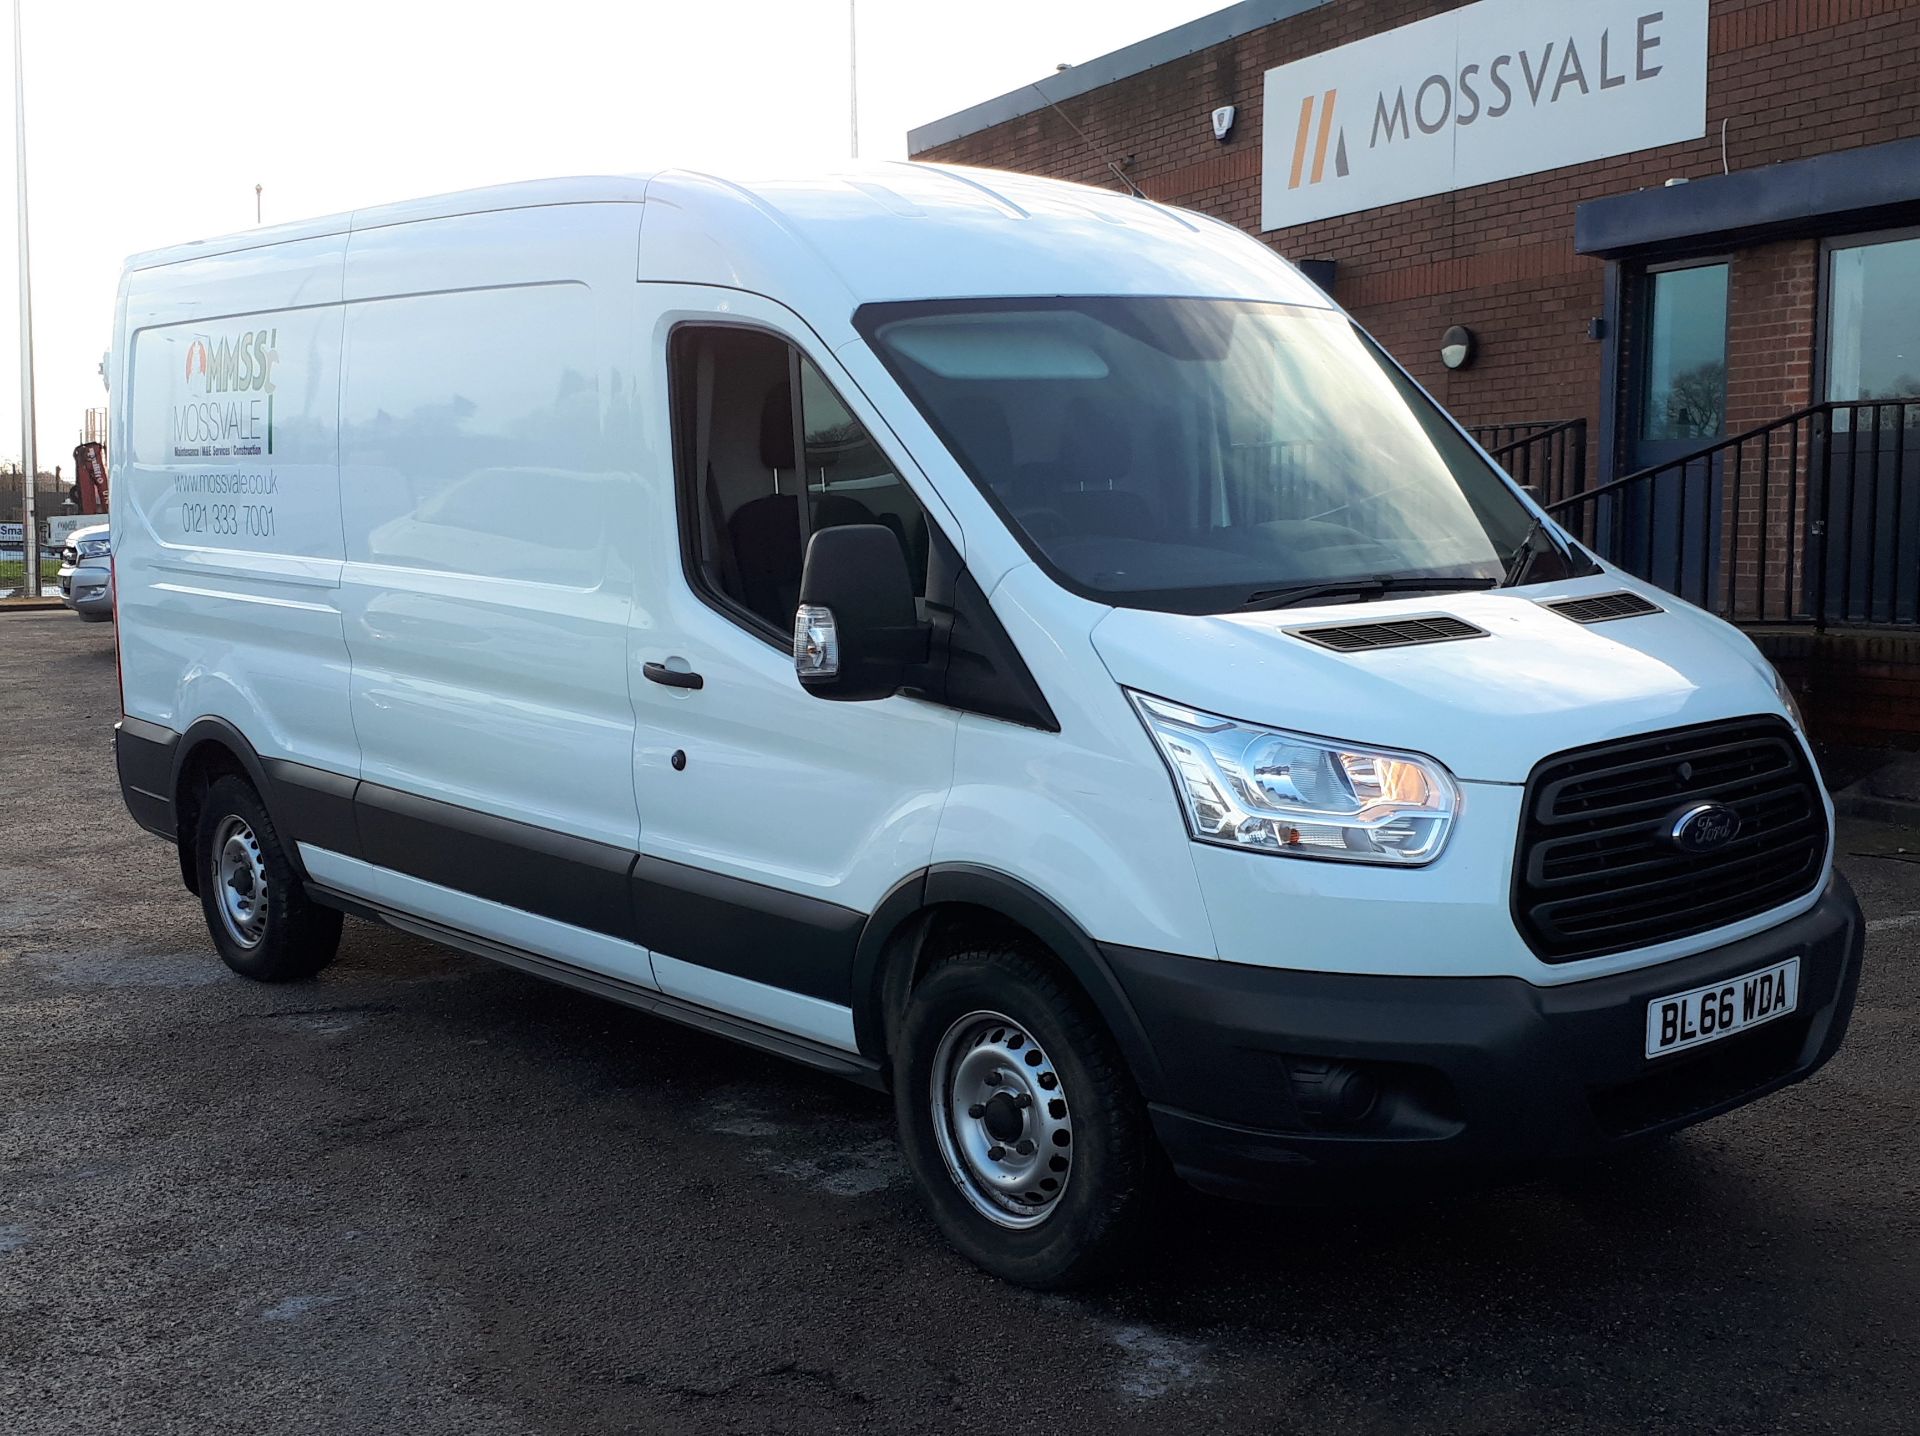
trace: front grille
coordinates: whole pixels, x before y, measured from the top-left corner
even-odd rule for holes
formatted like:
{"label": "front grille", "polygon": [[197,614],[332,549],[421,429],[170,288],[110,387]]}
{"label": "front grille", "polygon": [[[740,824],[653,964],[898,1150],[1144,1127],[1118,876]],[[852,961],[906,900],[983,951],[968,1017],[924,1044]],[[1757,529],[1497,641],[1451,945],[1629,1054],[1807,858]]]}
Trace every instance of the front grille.
{"label": "front grille", "polygon": [[[1516,923],[1536,955],[1546,962],[1562,962],[1666,942],[1733,923],[1790,901],[1812,890],[1823,865],[1828,832],[1817,780],[1789,726],[1777,718],[1757,717],[1679,729],[1578,749],[1548,759],[1535,769],[1527,784],[1513,898]],[[1685,852],[1668,838],[1676,819],[1690,807],[1710,802],[1734,808],[1742,820],[1733,840],[1710,852]]]}
{"label": "front grille", "polygon": [[1293,628],[1288,631],[1296,637],[1339,652],[1355,652],[1487,636],[1484,630],[1457,618],[1439,617]]}
{"label": "front grille", "polygon": [[1623,591],[1586,597],[1547,602],[1544,606],[1576,622],[1589,624],[1630,617],[1656,614],[1663,611],[1659,606],[1637,594]]}

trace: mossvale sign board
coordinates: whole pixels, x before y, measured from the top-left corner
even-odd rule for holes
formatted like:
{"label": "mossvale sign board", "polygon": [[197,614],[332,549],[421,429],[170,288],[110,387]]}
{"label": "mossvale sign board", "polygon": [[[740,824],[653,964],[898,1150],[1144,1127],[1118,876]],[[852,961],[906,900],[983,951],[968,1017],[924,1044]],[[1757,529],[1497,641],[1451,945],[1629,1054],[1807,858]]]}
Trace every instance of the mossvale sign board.
{"label": "mossvale sign board", "polygon": [[1261,228],[1270,230],[1694,138],[1705,134],[1708,0],[1481,0],[1471,5],[1269,70],[1265,76]]}

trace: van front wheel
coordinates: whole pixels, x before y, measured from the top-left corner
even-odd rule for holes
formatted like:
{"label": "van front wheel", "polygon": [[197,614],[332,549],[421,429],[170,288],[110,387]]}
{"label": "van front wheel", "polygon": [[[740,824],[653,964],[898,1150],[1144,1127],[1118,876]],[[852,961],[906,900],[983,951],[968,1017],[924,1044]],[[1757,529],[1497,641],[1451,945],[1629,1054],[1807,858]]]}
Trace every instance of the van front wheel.
{"label": "van front wheel", "polygon": [[1128,1257],[1143,1232],[1154,1187],[1154,1151],[1144,1106],[1113,1043],[1087,999],[1049,965],[1015,949],[982,949],[946,959],[913,991],[895,1046],[894,1097],[906,1155],[926,1202],[946,1238],[958,1251],[995,1276],[1035,1288],[1065,1288],[1103,1275]]}
{"label": "van front wheel", "polygon": [[217,952],[233,971],[257,981],[278,982],[309,978],[333,960],[343,926],[340,913],[309,900],[260,798],[246,780],[229,774],[212,783],[201,806],[195,841],[202,909]]}

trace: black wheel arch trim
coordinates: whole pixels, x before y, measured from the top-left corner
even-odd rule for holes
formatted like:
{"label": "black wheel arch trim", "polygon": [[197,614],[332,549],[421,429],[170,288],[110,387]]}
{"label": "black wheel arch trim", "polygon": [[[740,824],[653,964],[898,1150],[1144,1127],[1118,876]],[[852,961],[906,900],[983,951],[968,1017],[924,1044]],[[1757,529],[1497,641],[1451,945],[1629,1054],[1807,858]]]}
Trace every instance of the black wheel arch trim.
{"label": "black wheel arch trim", "polygon": [[125,714],[115,726],[115,761],[124,803],[139,826],[181,848],[181,877],[190,891],[198,890],[188,846],[192,835],[181,829],[188,815],[179,802],[181,785],[190,765],[209,747],[217,747],[232,758],[259,795],[287,843],[287,858],[304,881],[306,874],[296,845],[301,841],[314,842],[357,858],[363,852],[352,806],[360,780],[286,759],[263,759],[242,732],[229,720],[215,716],[201,716],[182,733],[150,720]]}
{"label": "black wheel arch trim", "polygon": [[173,842],[178,839],[174,800],[176,756],[180,735],[162,725],[125,715],[115,726],[114,747],[116,772],[124,802],[131,816],[143,829]]}
{"label": "black wheel arch trim", "polygon": [[904,879],[883,898],[861,933],[854,966],[854,1016],[856,1040],[863,1054],[877,1058],[885,1056],[888,975],[916,966],[925,915],[947,904],[983,908],[1026,929],[1050,949],[1092,1001],[1113,1036],[1143,1094],[1151,1101],[1163,1085],[1160,1064],[1142,1024],[1097,944],[1075,920],[1048,897],[1020,879],[983,864],[939,862]]}
{"label": "black wheel arch trim", "polygon": [[174,751],[170,790],[177,795],[181,779],[196,753],[210,744],[227,749],[238,761],[252,784],[272,810],[273,785],[267,774],[266,767],[251,744],[234,724],[219,717],[203,717],[194,721],[181,735]]}
{"label": "black wheel arch trim", "polygon": [[852,1008],[856,1043],[862,1053],[877,1059],[886,1055],[889,1013],[904,1003],[906,980],[917,966],[921,941],[924,936],[928,869],[918,869],[894,885],[865,920],[856,943],[851,974]]}
{"label": "black wheel arch trim", "polygon": [[194,720],[174,745],[168,797],[175,801],[182,779],[195,755],[212,744],[230,752],[260,797],[285,842],[287,859],[304,882],[308,878],[298,850],[299,842],[312,842],[357,858],[362,856],[362,846],[354,816],[354,796],[361,782],[357,779],[287,759],[263,759],[242,732],[227,719],[210,716]]}
{"label": "black wheel arch trim", "polygon": [[[256,750],[235,725],[220,717],[206,716],[195,720],[180,736],[174,748],[168,790],[174,813],[181,877],[190,892],[199,892],[199,881],[192,851],[192,833],[181,830],[188,816],[178,801],[182,779],[197,754],[211,746],[226,750],[240,766],[276,823],[280,808],[275,796],[275,789]],[[294,842],[286,843],[287,859],[304,882],[306,875]]]}

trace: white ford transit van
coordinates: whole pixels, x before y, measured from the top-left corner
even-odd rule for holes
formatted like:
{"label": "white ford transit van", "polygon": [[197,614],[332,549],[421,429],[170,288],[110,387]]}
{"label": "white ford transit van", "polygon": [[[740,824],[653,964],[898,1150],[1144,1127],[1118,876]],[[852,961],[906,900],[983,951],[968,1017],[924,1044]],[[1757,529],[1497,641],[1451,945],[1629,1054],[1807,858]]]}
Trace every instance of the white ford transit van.
{"label": "white ford transit van", "polygon": [[534,183],[403,204],[135,257],[124,270],[113,353],[114,546],[124,701],[117,766],[132,815],[173,844],[225,962],[261,981],[310,977],[334,954],[343,912],[380,921],[892,1091],[909,1162],[946,1237],[989,1271],[1038,1286],[1085,1278],[1137,1240],[1162,1165],[1210,1190],[1291,1200],[1355,1178],[1384,1188],[1580,1157],[1717,1113],[1813,1072],[1843,1039],[1862,955],[1859,909],[1832,867],[1832,815],[1785,690],[1741,634],[1583,553],[1336,305],[1258,242],[1212,219],[1101,191],[1010,175],[901,164],[809,180],[740,184],[692,173]]}

